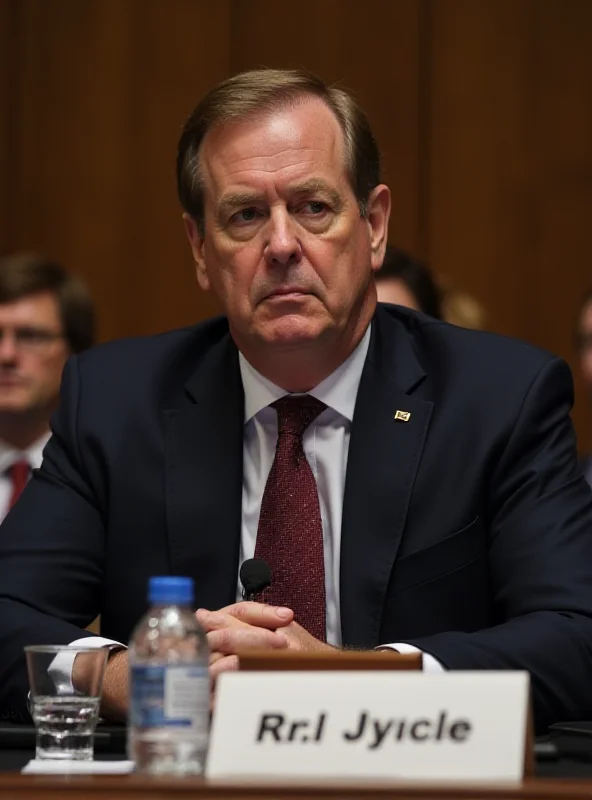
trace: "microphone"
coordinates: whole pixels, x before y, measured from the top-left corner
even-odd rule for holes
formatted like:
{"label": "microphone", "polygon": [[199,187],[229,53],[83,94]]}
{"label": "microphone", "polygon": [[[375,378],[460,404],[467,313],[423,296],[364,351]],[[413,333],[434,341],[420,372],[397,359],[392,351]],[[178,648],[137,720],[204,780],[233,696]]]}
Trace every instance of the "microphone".
{"label": "microphone", "polygon": [[239,577],[243,587],[243,600],[253,600],[256,594],[262,591],[271,584],[271,570],[267,562],[262,559],[256,558],[245,560],[240,568]]}

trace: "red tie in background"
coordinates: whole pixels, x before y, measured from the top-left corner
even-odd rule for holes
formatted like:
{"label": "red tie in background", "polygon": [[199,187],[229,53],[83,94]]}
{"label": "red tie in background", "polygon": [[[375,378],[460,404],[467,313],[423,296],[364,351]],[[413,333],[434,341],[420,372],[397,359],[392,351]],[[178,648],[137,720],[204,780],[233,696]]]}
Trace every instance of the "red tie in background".
{"label": "red tie in background", "polygon": [[322,402],[308,395],[294,397],[288,395],[272,404],[278,415],[278,438],[275,457],[263,495],[254,557],[263,559],[270,565],[272,578],[271,586],[261,593],[261,601],[271,604],[288,606],[294,611],[296,620],[316,638],[325,641],[325,616],[326,610],[324,557],[322,524],[316,482],[303,450],[302,437],[305,430],[326,407]]}
{"label": "red tie in background", "polygon": [[12,491],[8,509],[11,509],[17,501],[26,485],[29,477],[30,469],[28,462],[23,460],[15,463],[9,468],[8,472],[11,478],[12,486]]}

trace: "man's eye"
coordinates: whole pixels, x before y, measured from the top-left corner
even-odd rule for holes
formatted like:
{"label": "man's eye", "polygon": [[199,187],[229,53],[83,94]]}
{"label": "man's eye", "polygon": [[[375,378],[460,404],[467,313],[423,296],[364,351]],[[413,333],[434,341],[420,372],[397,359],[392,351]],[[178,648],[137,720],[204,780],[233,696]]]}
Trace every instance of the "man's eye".
{"label": "man's eye", "polygon": [[17,331],[15,335],[17,341],[25,343],[36,343],[43,342],[47,340],[48,336],[45,332],[41,331],[32,330],[26,329],[22,329],[24,330]]}
{"label": "man's eye", "polygon": [[259,215],[258,209],[252,207],[241,210],[233,215],[231,219],[231,223],[243,224],[251,222],[255,220]]}
{"label": "man's eye", "polygon": [[327,204],[321,201],[309,201],[305,206],[305,210],[308,210],[311,214],[315,215],[319,215],[323,213],[327,210]]}

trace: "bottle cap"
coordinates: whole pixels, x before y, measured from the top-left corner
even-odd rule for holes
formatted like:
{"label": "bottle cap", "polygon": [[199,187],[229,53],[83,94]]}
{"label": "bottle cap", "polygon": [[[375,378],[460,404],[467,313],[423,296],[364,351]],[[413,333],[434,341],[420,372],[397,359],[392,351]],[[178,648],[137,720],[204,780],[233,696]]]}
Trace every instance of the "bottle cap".
{"label": "bottle cap", "polygon": [[168,576],[162,577],[151,577],[149,581],[148,598],[151,605],[191,605],[194,600],[194,583],[193,579],[188,577]]}

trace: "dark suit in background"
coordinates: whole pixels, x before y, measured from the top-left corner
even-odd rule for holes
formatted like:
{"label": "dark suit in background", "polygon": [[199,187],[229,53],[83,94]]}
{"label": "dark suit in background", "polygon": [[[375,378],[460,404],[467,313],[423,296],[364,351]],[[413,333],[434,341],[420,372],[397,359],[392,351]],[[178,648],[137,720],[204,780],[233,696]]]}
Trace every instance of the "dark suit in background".
{"label": "dark suit in background", "polygon": [[[560,718],[589,718],[592,714],[592,495],[578,468],[569,411],[572,403],[571,375],[564,362],[528,345],[487,334],[466,331],[393,307],[379,307],[373,321],[371,342],[360,385],[351,433],[343,513],[340,585],[343,645],[369,648],[391,642],[409,641],[453,669],[527,668],[533,677],[535,714],[539,728]],[[169,573],[194,577],[197,605],[215,609],[235,601],[240,539],[244,408],[237,352],[222,318],[183,331],[109,344],[70,361],[65,373],[61,403],[43,465],[0,530],[0,703],[5,710],[24,711],[27,685],[21,648],[30,643],[67,643],[85,634],[80,630],[101,612],[103,635],[125,642],[144,609],[147,581],[150,575]],[[408,422],[394,420],[397,409],[410,413]]]}

